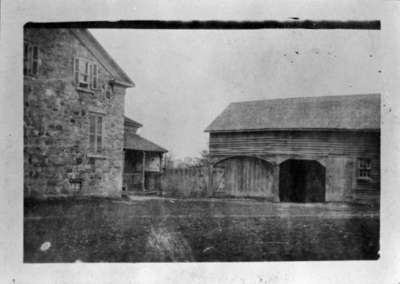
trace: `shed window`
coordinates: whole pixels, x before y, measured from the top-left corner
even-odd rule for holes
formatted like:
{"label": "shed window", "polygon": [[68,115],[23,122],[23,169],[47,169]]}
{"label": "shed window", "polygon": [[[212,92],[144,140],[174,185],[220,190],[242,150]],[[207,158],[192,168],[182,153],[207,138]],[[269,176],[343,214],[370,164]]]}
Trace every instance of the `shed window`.
{"label": "shed window", "polygon": [[95,154],[99,154],[102,153],[103,147],[103,117],[102,115],[94,114],[93,113],[89,115],[89,138],[90,152]]}
{"label": "shed window", "polygon": [[359,158],[358,161],[358,178],[365,179],[371,178],[371,159],[367,158]]}
{"label": "shed window", "polygon": [[39,50],[38,46],[32,44],[27,42],[24,42],[24,70],[23,68],[24,75],[33,76],[39,75],[38,74],[40,61]]}
{"label": "shed window", "polygon": [[76,84],[79,88],[86,89],[97,89],[98,87],[98,79],[99,69],[97,64],[90,61],[86,59],[78,57],[74,59],[74,79]]}

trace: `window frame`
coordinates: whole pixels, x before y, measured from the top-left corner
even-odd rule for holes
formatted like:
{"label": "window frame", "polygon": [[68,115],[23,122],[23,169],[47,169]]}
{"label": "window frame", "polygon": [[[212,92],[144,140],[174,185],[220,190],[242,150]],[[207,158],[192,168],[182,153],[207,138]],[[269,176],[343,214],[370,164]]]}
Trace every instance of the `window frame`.
{"label": "window frame", "polygon": [[372,172],[372,160],[371,158],[367,158],[363,157],[357,159],[357,179],[360,180],[368,180],[368,181],[372,180],[371,174]]}
{"label": "window frame", "polygon": [[28,41],[24,41],[23,54],[23,74],[24,76],[37,77],[39,74],[39,69],[41,64],[40,55],[40,50],[39,46]]}
{"label": "window frame", "polygon": [[[73,58],[73,76],[76,87],[80,90],[88,91],[95,90],[99,90],[99,75],[100,71],[99,64],[88,59],[81,57],[77,56]],[[83,63],[84,68],[80,69]],[[87,80],[81,79],[87,77]]]}
{"label": "window frame", "polygon": [[[103,155],[104,153],[104,133],[105,115],[101,113],[93,112],[89,112],[88,118],[89,120],[88,138],[89,140],[89,153],[93,154],[94,155]],[[94,118],[94,126],[93,128],[92,125],[92,118]],[[99,129],[99,126],[99,119],[101,119],[101,125]],[[93,135],[94,137],[93,143],[91,139]],[[98,144],[99,142],[99,137],[100,139],[100,149]],[[91,131],[94,127],[94,132]]]}
{"label": "window frame", "polygon": [[112,98],[114,93],[113,86],[109,83],[107,84],[106,84],[105,88],[105,92],[104,92],[107,99],[111,99]]}

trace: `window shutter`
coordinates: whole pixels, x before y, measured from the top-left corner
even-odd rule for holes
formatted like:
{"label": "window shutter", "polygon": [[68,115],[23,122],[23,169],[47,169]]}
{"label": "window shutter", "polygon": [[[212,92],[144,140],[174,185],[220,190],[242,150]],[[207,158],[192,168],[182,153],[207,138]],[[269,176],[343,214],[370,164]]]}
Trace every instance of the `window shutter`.
{"label": "window shutter", "polygon": [[100,116],[98,116],[97,119],[97,138],[96,136],[97,142],[97,152],[100,153],[102,152],[102,139],[103,133],[102,135],[103,127],[103,118]]}
{"label": "window shutter", "polygon": [[95,64],[92,64],[92,68],[91,81],[91,88],[93,89],[97,89],[98,83],[98,68],[97,64],[93,63]]}
{"label": "window shutter", "polygon": [[32,63],[32,75],[36,75],[38,74],[39,66],[39,48],[37,46],[33,46],[33,50]]}
{"label": "window shutter", "polygon": [[88,82],[90,87],[92,88],[93,70],[94,72],[93,68],[93,64],[89,64],[89,80]]}
{"label": "window shutter", "polygon": [[101,68],[100,69],[99,65],[97,65],[97,88],[101,88],[100,82],[101,84],[100,80]]}
{"label": "window shutter", "polygon": [[90,73],[90,65],[88,61],[84,61],[84,72],[82,81],[84,84],[85,88],[88,88],[90,84],[90,77],[89,79]]}
{"label": "window shutter", "polygon": [[31,75],[32,73],[31,67],[32,65],[32,61],[33,55],[32,57],[33,50],[32,45],[28,44],[28,61],[27,74]]}
{"label": "window shutter", "polygon": [[76,83],[78,87],[79,85],[79,58],[74,58],[74,77],[75,83]]}
{"label": "window shutter", "polygon": [[24,75],[28,75],[28,43],[24,42],[24,60],[23,73]]}

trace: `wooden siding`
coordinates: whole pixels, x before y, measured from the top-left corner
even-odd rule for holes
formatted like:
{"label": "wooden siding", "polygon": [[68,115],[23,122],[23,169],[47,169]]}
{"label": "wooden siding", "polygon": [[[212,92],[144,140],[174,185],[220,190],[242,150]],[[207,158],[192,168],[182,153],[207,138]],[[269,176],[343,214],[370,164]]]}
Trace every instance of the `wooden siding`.
{"label": "wooden siding", "polygon": [[125,150],[124,153],[124,166],[123,181],[123,185],[127,191],[143,191],[143,162],[142,164],[143,153],[139,151]]}
{"label": "wooden siding", "polygon": [[135,192],[147,191],[152,192],[160,190],[161,176],[161,154],[159,153],[147,152],[131,150],[125,150],[124,160],[124,164],[123,185],[127,191],[137,191]]}
{"label": "wooden siding", "polygon": [[160,191],[161,187],[161,173],[159,172],[145,172],[145,187],[146,191],[154,192],[159,191]]}
{"label": "wooden siding", "polygon": [[358,155],[366,153],[370,155],[379,155],[379,141],[380,137],[379,133],[345,132],[336,132],[328,131],[324,132],[306,131],[273,131],[269,132],[251,132],[229,133],[211,133],[209,145],[211,155],[239,155],[272,153],[279,154],[295,154],[299,153],[303,154],[322,155],[326,155],[330,154],[337,155]]}
{"label": "wooden siding", "polygon": [[232,196],[243,196],[266,197],[272,198],[272,184],[273,180],[272,165],[260,159],[245,157],[235,157],[237,158],[232,158],[222,161],[215,166],[219,169],[216,173],[223,172],[222,176],[218,179],[214,177],[214,181],[217,181],[218,184],[213,187],[219,187],[219,192]]}
{"label": "wooden siding", "polygon": [[177,197],[203,197],[212,196],[214,190],[210,187],[210,183],[212,172],[211,168],[207,166],[195,166],[197,167],[169,169],[166,169],[161,176],[161,181],[162,191],[164,196]]}
{"label": "wooden siding", "polygon": [[[331,201],[348,200],[366,201],[371,200],[379,201],[380,191],[380,132],[312,131],[266,131],[264,132],[243,132],[221,133],[210,133],[209,147],[211,156],[216,160],[228,157],[241,156],[255,156],[262,157],[269,161],[278,163],[290,158],[300,159],[303,157],[308,159],[323,160],[327,169],[327,194],[332,196]],[[370,158],[372,163],[371,180],[364,181],[357,178],[358,158]],[[340,190],[339,196],[335,196],[334,192]]]}
{"label": "wooden siding", "polygon": [[129,192],[136,191],[142,191],[142,173],[138,172],[140,173],[124,173],[123,176],[123,186],[124,186],[126,191],[131,191]]}

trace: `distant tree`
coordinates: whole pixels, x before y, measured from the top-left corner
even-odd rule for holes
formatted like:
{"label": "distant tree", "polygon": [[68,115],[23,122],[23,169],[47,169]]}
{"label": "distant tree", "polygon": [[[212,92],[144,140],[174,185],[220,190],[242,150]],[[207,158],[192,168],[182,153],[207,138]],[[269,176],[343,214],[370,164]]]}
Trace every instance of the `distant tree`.
{"label": "distant tree", "polygon": [[209,150],[202,150],[200,153],[200,157],[196,158],[195,165],[198,166],[209,166],[211,164],[210,155],[208,151]]}
{"label": "distant tree", "polygon": [[168,153],[164,155],[164,169],[182,169],[201,166],[206,166],[210,165],[210,158],[209,153],[207,150],[203,150],[199,153],[199,157],[186,157],[182,159],[176,159],[172,154]]}
{"label": "distant tree", "polygon": [[185,168],[189,168],[195,166],[195,164],[196,160],[194,158],[190,157],[186,157],[182,159],[179,159],[175,160],[175,168],[181,168],[181,169]]}

